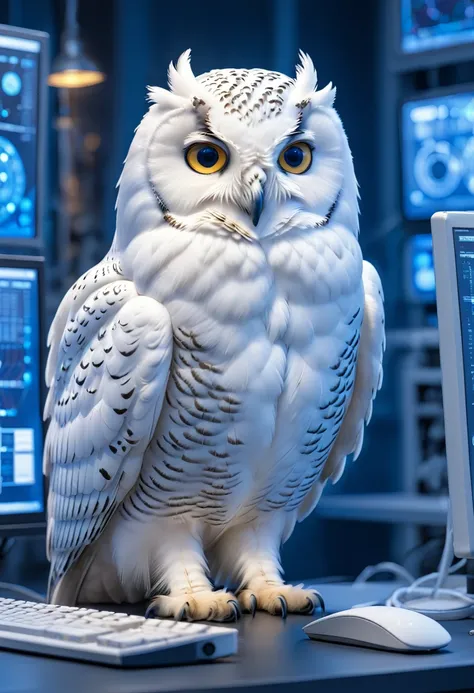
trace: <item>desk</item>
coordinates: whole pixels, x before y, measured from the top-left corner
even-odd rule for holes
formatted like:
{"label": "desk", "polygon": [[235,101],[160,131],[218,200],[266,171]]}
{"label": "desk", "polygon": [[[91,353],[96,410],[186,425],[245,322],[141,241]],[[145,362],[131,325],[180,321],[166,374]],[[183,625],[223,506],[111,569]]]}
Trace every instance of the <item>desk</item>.
{"label": "desk", "polygon": [[218,693],[222,691],[244,691],[248,693],[345,693],[362,691],[366,693],[428,693],[446,691],[472,690],[474,686],[474,639],[467,635],[473,621],[461,621],[444,624],[453,636],[451,646],[438,654],[404,655],[361,648],[309,641],[301,629],[311,618],[291,615],[286,621],[259,612],[254,619],[246,615],[238,624],[240,634],[238,655],[220,662],[166,668],[123,670],[63,660],[0,651],[0,693],[141,693]]}

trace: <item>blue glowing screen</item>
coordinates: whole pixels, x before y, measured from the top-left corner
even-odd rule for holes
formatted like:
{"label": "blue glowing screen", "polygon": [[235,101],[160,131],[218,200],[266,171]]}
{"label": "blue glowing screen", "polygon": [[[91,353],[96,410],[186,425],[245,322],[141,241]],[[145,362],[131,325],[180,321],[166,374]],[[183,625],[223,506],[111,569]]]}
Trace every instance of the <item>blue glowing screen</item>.
{"label": "blue glowing screen", "polygon": [[412,54],[467,43],[474,41],[474,0],[401,0],[401,47],[403,53]]}
{"label": "blue glowing screen", "polygon": [[43,511],[42,436],[40,386],[41,371],[40,356],[38,270],[30,268],[8,267],[0,265],[0,525],[3,516],[36,513]]}
{"label": "blue glowing screen", "polygon": [[435,294],[435,280],[433,256],[432,238],[430,234],[419,234],[412,236],[409,240],[409,293],[412,300],[424,302],[434,302],[436,297]]}
{"label": "blue glowing screen", "polygon": [[469,453],[471,472],[471,478],[474,472],[474,229],[466,228],[453,228],[459,307],[462,347],[466,405],[467,425],[469,440]]}
{"label": "blue glowing screen", "polygon": [[435,211],[456,210],[469,210],[474,208],[474,92],[465,92],[408,102],[403,105],[402,114],[402,146],[403,204],[405,217],[409,219],[428,219]]}
{"label": "blue glowing screen", "polygon": [[37,149],[37,133],[39,74],[39,60],[40,42],[34,40],[0,35],[0,237],[28,238],[35,237]]}

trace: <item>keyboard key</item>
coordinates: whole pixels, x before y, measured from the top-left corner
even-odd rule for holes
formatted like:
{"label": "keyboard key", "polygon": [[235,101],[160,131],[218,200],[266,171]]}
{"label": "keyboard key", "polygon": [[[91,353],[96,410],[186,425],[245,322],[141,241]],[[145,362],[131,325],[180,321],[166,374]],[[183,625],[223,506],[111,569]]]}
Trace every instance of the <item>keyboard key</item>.
{"label": "keyboard key", "polygon": [[98,610],[94,609],[80,608],[78,608],[76,612],[78,616],[86,616],[98,613]]}
{"label": "keyboard key", "polygon": [[194,624],[186,624],[186,629],[182,631],[188,634],[193,634],[205,633],[208,631],[208,627],[204,625]]}
{"label": "keyboard key", "polygon": [[143,634],[133,631],[130,632],[124,632],[116,634],[105,635],[97,639],[99,643],[109,646],[122,648],[139,645],[144,642]]}
{"label": "keyboard key", "polygon": [[59,613],[70,613],[79,611],[79,609],[77,607],[61,606],[57,609],[58,614]]}
{"label": "keyboard key", "polygon": [[68,640],[78,642],[86,642],[95,641],[99,636],[104,635],[106,631],[104,629],[92,628],[83,628],[79,629],[71,626],[58,626],[45,630],[45,635],[62,640]]}
{"label": "keyboard key", "polygon": [[162,633],[156,632],[151,633],[146,631],[141,634],[143,639],[147,644],[155,642],[160,643],[172,643],[175,639],[170,637],[166,632],[166,631]]}
{"label": "keyboard key", "polygon": [[18,632],[25,634],[35,635],[40,636],[44,634],[46,630],[45,625],[37,623],[31,622],[29,623],[21,623],[17,624]]}
{"label": "keyboard key", "polygon": [[23,630],[29,623],[24,623],[18,619],[16,620],[5,619],[1,618],[0,621],[0,630],[10,632],[23,632]]}

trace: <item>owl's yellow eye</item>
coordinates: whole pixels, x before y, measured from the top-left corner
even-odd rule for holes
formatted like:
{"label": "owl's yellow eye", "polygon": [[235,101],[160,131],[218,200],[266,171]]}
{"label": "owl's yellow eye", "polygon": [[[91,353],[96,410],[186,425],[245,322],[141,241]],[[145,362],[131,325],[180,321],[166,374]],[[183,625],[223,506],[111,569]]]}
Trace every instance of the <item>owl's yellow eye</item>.
{"label": "owl's yellow eye", "polygon": [[185,156],[187,164],[196,172],[202,174],[212,174],[223,170],[226,165],[228,160],[228,156],[224,149],[214,143],[206,142],[192,144],[186,151]]}
{"label": "owl's yellow eye", "polygon": [[309,144],[302,142],[293,142],[280,153],[278,160],[280,167],[286,172],[296,174],[301,174],[306,172],[312,164],[312,150]]}

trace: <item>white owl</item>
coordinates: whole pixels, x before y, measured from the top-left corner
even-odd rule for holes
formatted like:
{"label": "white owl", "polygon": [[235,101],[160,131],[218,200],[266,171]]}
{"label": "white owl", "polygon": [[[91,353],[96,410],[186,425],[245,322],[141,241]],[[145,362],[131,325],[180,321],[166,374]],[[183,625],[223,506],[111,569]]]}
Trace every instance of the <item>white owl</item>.
{"label": "white owl", "polygon": [[153,87],[148,91],[152,105],[136,131],[119,184],[116,233],[108,256],[76,282],[61,303],[49,334],[47,417],[51,418],[45,446],[45,473],[50,477],[48,543],[51,566],[49,598],[55,603],[149,601],[151,614],[178,618],[226,620],[259,608],[275,614],[313,611],[319,596],[308,588],[284,585],[279,559],[280,546],[315,506],[327,480],[338,480],[348,454],[359,454],[374,395],[381,383],[384,330],[382,288],[375,268],[363,261],[358,241],[358,194],[351,154],[341,122],[333,106],[335,92],[331,85],[317,91],[317,76],[310,58],[302,53],[295,79],[260,69],[214,70],[195,78],[187,51],[169,71],[170,91]]}

